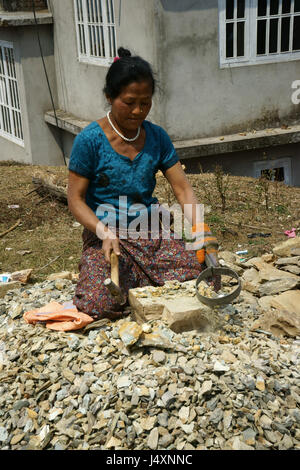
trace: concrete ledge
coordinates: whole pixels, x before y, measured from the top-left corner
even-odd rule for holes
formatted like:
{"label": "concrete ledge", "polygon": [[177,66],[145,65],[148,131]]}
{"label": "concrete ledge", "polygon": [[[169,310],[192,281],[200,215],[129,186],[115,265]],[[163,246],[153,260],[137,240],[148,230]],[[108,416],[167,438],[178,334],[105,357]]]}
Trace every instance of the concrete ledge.
{"label": "concrete ledge", "polygon": [[287,129],[275,128],[266,129],[253,132],[245,132],[237,134],[182,141],[174,141],[173,143],[181,159],[190,158],[201,157],[219,154],[230,153],[240,151],[244,151],[274,146],[297,143],[300,143],[300,125],[293,126],[288,126]]}
{"label": "concrete ledge", "polygon": [[[300,143],[300,125],[294,126],[289,126],[285,129],[279,128],[274,128],[244,133],[204,138],[192,140],[176,141],[172,141],[180,159],[194,158],[235,152],[288,144]],[[81,132],[83,128],[90,124],[91,121],[81,120],[73,115],[61,110],[56,110],[58,123],[58,127],[75,135]],[[52,125],[56,126],[56,122],[53,111],[48,111],[45,115],[45,121]]]}
{"label": "concrete ledge", "polygon": [[[10,12],[0,11],[0,27],[12,27],[29,26],[36,25],[35,20],[33,12]],[[38,24],[53,24],[53,17],[51,13],[47,10],[36,11],[36,19]]]}
{"label": "concrete ledge", "polygon": [[93,121],[88,121],[82,120],[71,114],[59,109],[57,109],[56,111],[57,123],[55,118],[54,111],[50,111],[46,112],[44,117],[46,122],[56,127],[58,121],[58,127],[75,135],[79,134],[85,127],[89,125]]}

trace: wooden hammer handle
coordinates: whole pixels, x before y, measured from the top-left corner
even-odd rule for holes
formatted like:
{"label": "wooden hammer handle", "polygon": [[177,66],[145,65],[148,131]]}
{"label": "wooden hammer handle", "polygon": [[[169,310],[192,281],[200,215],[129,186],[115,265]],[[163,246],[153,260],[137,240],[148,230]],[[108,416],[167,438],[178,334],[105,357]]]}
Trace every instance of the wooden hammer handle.
{"label": "wooden hammer handle", "polygon": [[113,252],[111,254],[111,279],[115,285],[119,287],[119,259],[117,255]]}

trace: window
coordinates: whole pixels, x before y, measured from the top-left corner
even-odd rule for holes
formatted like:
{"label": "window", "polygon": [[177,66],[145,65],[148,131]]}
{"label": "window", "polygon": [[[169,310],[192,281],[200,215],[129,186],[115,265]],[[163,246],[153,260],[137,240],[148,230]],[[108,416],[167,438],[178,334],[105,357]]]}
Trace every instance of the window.
{"label": "window", "polygon": [[13,45],[4,41],[0,41],[0,135],[21,145],[24,146],[22,123],[18,85],[16,77],[16,73],[14,55]]}
{"label": "window", "polygon": [[235,66],[293,60],[300,59],[300,0],[219,0],[220,58],[220,67]]}
{"label": "window", "polygon": [[274,181],[281,181],[288,185],[291,185],[291,158],[286,158],[278,159],[274,160],[262,161],[254,162],[254,177],[258,178],[263,175],[270,179]]}
{"label": "window", "polygon": [[78,48],[79,60],[85,62],[93,63],[97,65],[110,65],[117,53],[115,19],[114,0],[74,0]]}

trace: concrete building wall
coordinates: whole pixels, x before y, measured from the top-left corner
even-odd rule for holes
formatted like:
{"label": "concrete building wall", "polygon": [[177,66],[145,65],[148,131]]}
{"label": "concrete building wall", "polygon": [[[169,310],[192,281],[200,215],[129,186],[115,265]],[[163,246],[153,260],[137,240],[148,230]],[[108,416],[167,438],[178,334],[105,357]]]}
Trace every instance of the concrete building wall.
{"label": "concrete building wall", "polygon": [[[54,29],[55,59],[59,108],[67,111],[83,119],[94,120],[104,116],[109,108],[102,91],[105,83],[105,78],[108,70],[108,66],[83,63],[78,60],[78,54],[75,21],[74,0],[50,0],[49,6],[54,18]],[[152,0],[127,0],[119,2],[115,0],[115,14],[117,30],[117,44],[131,50],[132,54],[140,55],[156,67],[156,42],[154,38],[154,5]],[[153,110],[151,116],[155,116],[155,110]]]}
{"label": "concrete building wall", "polygon": [[[36,35],[35,26],[21,28],[19,33],[24,81],[26,89],[27,110],[29,123],[32,159],[32,163],[51,165],[62,163],[62,158],[60,148],[59,131],[48,126],[44,120],[44,115],[46,111],[52,108],[51,98],[41,58],[40,51]],[[55,106],[57,106],[56,78],[55,73],[53,36],[53,25],[45,25],[39,28],[40,36],[44,59]]]}
{"label": "concrete building wall", "polygon": [[[40,54],[36,33],[35,26],[28,26],[15,28],[0,28],[0,39],[13,43],[14,49],[19,92],[24,134],[24,148],[0,136],[0,160],[14,160],[27,163],[37,164],[54,165],[62,163],[59,135],[59,131],[54,128],[50,129],[44,120],[44,113],[52,107],[50,96]],[[43,53],[55,104],[57,106],[53,43],[51,25],[39,26],[40,37]]]}
{"label": "concrete building wall", "polygon": [[295,106],[291,100],[292,91],[291,86],[292,82],[300,77],[300,60],[296,61],[245,66],[222,70],[219,65],[219,31],[218,0],[155,0],[159,50],[159,69],[164,96],[161,113],[162,123],[173,139],[181,140],[228,134],[254,129],[262,129],[268,127],[275,127],[283,123],[299,121],[299,105]]}

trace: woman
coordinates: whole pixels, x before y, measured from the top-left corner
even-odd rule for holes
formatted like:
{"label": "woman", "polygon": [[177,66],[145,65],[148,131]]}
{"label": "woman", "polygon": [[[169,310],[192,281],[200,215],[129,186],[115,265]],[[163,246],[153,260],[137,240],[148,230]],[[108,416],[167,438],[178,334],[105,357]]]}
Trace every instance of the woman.
{"label": "woman", "polygon": [[133,204],[138,204],[140,208],[145,207],[144,214],[150,220],[151,212],[157,201],[152,195],[156,184],[155,175],[157,171],[161,170],[171,186],[182,209],[186,203],[192,205],[192,211],[187,216],[195,234],[200,231],[210,235],[210,242],[216,243],[207,226],[196,225],[196,210],[198,202],[191,186],[184,173],[173,145],[166,132],[160,127],[146,120],[152,105],[152,98],[155,91],[155,82],[150,65],[140,57],[131,57],[130,51],[120,48],[118,54],[108,72],[104,92],[111,108],[105,117],[91,123],[75,138],[69,164],[68,204],[73,216],[84,226],[83,235],[83,250],[79,266],[80,274],[73,302],[79,310],[96,319],[103,317],[114,319],[124,315],[123,310],[111,296],[104,284],[104,280],[110,277],[110,255],[113,250],[119,257],[120,285],[126,292],[131,288],[149,285],[163,285],[166,280],[175,280],[183,281],[195,279],[204,266],[204,250],[193,251],[185,249],[184,241],[175,239],[172,231],[169,239],[163,239],[160,228],[158,237],[136,239],[128,234],[124,237],[121,231],[129,226],[133,218],[131,209]]}

